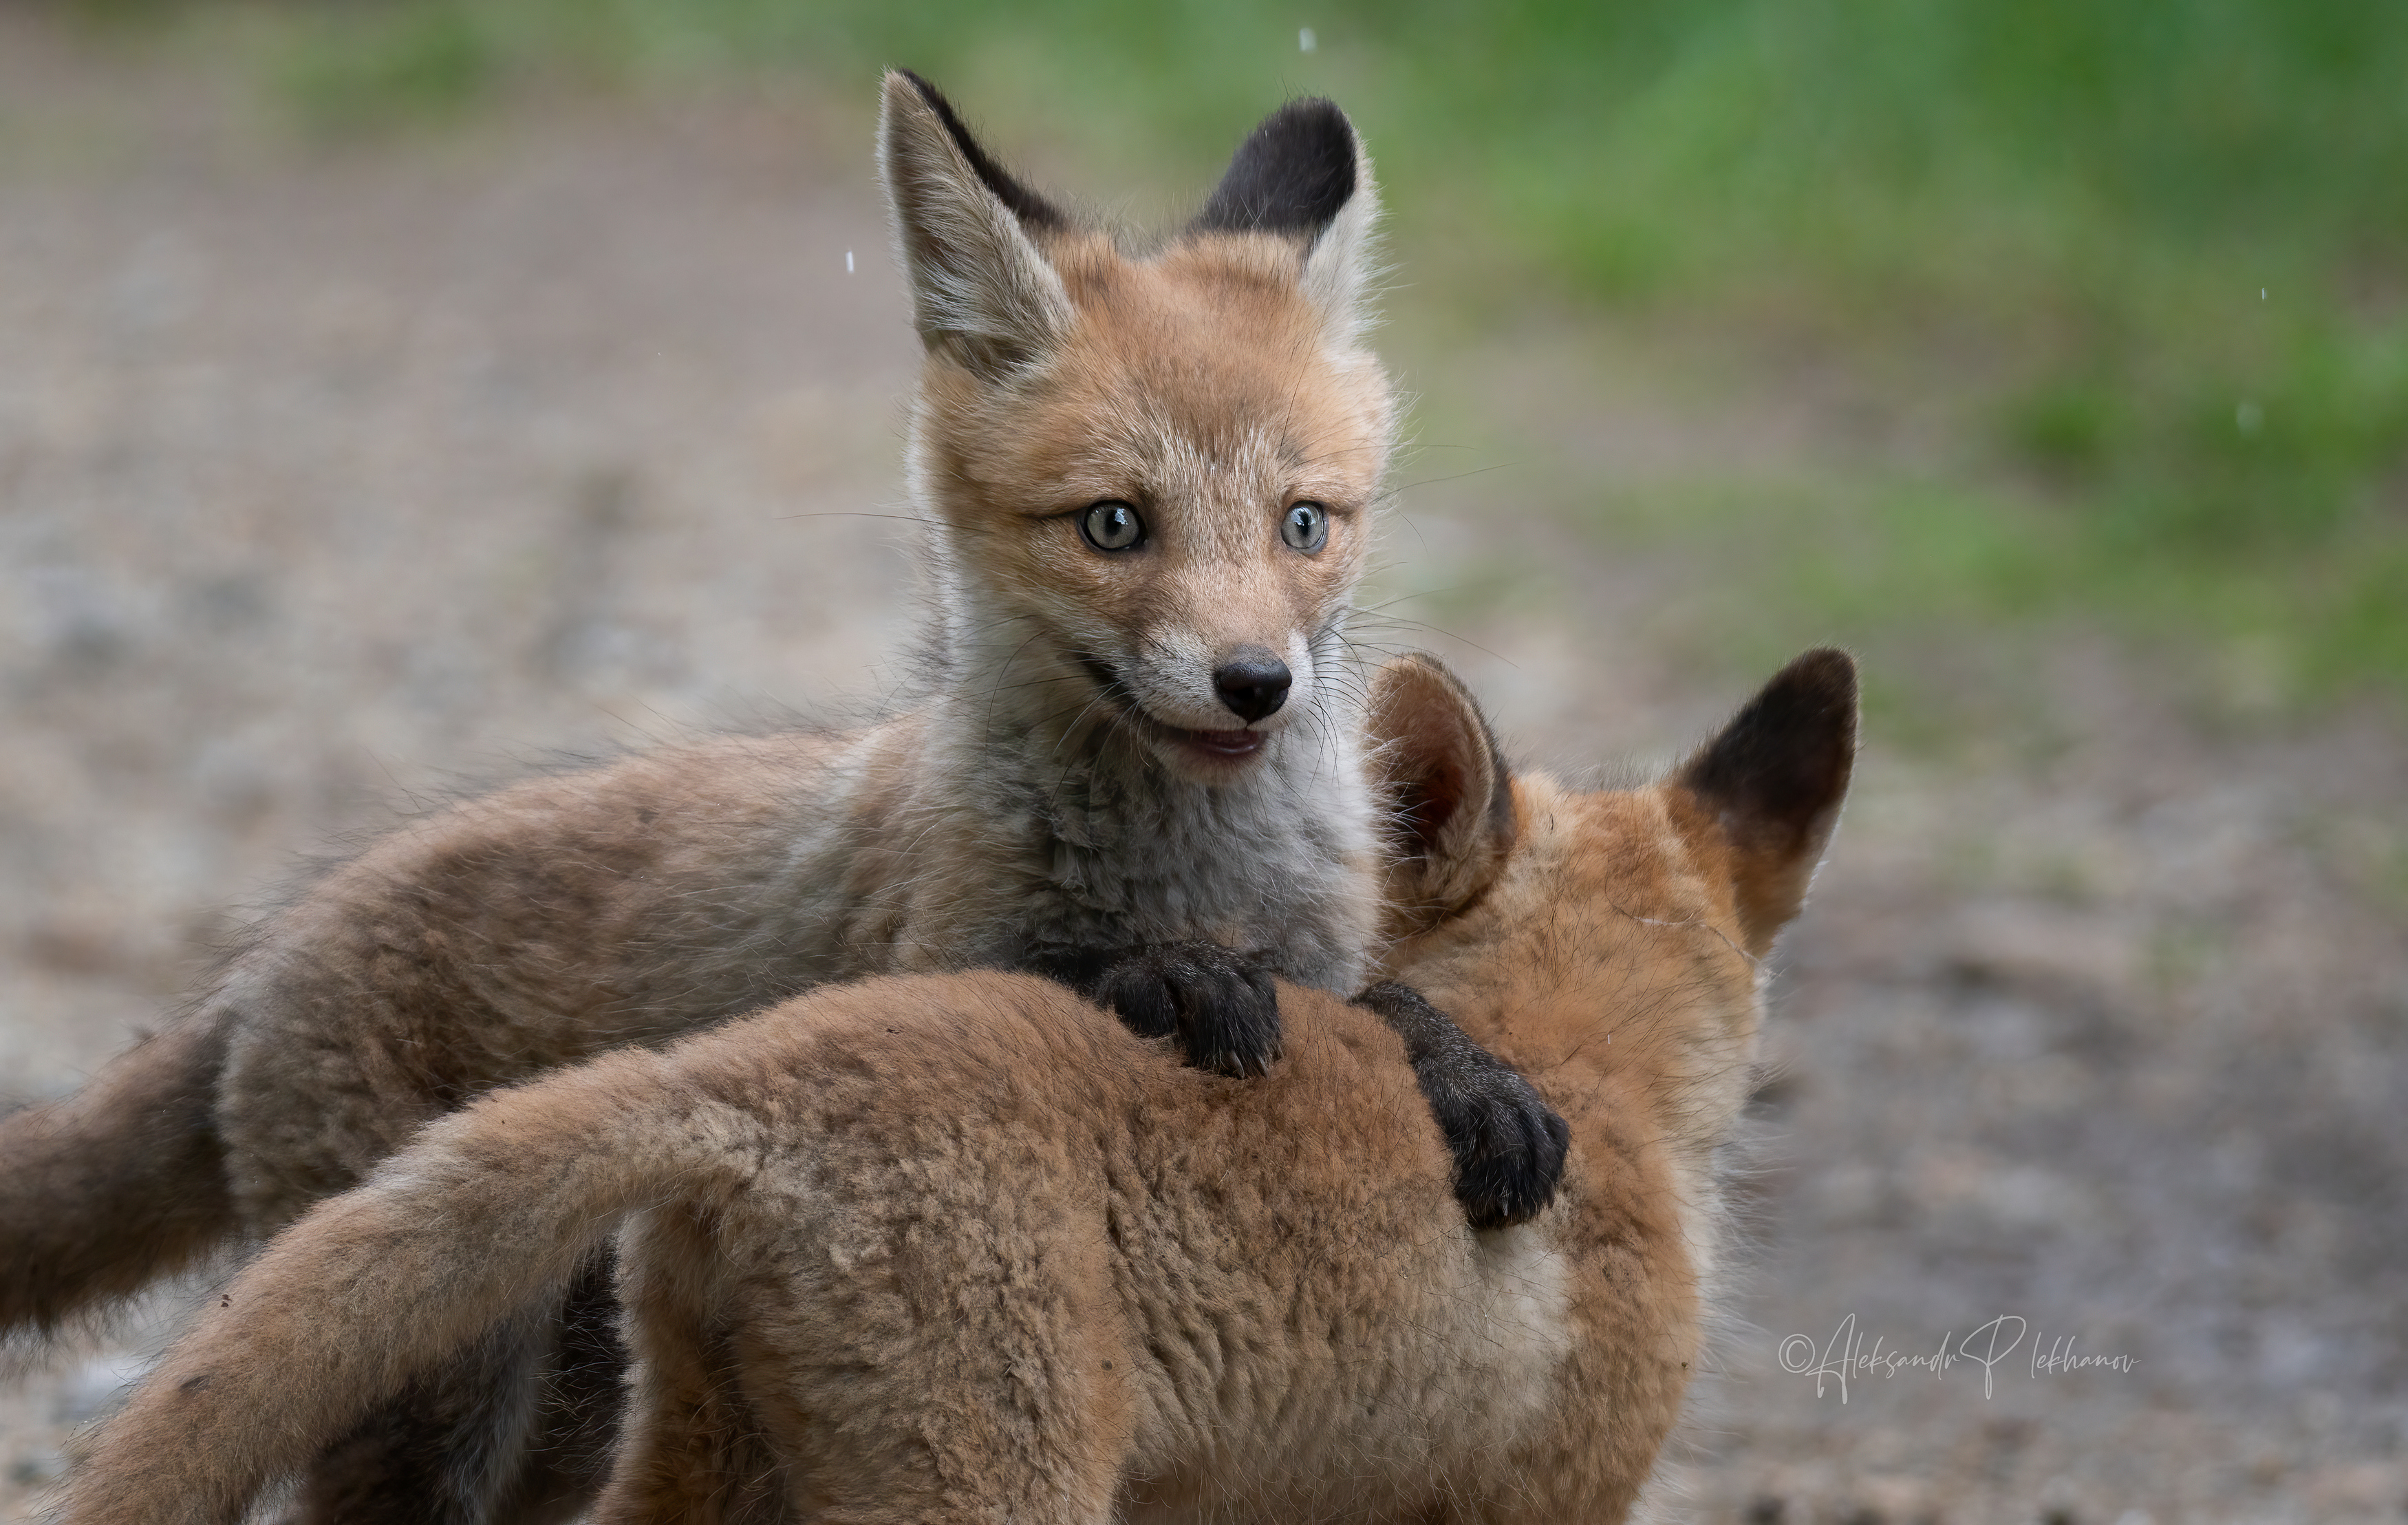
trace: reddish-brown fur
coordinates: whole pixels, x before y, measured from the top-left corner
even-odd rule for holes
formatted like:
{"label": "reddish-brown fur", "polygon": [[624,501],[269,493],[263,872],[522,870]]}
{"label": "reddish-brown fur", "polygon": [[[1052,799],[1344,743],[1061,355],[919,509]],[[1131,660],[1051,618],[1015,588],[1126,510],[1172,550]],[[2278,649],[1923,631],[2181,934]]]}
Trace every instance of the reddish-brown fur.
{"label": "reddish-brown fur", "polygon": [[[104,1430],[67,1497],[74,1521],[221,1521],[399,1379],[550,1288],[624,1217],[626,1298],[641,1361],[635,1411],[602,1519],[767,1518],[792,1508],[826,1521],[1281,1518],[1615,1520],[1627,1515],[1679,1409],[1697,1358],[1716,1214],[1711,1157],[1742,1103],[1761,1014],[1756,957],[1798,907],[1764,886],[1803,885],[1835,816],[1853,749],[1854,670],[1829,653],[1800,659],[1684,770],[1654,789],[1582,795],[1535,776],[1510,785],[1510,847],[1476,873],[1469,899],[1399,947],[1394,967],[1525,1071],[1572,1125],[1572,1156],[1556,1205],[1526,1226],[1475,1234],[1451,1201],[1447,1154],[1393,1033],[1363,1009],[1288,986],[1288,1056],[1267,1080],[1239,1083],[1192,1071],[1054,986],[1003,973],[881,981],[819,993],[658,1054],[622,1053],[476,1103],[276,1241]],[[1377,713],[1413,714],[1460,701],[1452,684],[1409,664],[1384,674]],[[1420,878],[1451,885],[1477,842],[1441,832]],[[1488,754],[1399,770],[1399,776],[1495,781]],[[1478,717],[1406,733],[1485,738]]]}
{"label": "reddish-brown fur", "polygon": [[[323,1195],[348,1187],[427,1120],[481,1092],[626,1043],[661,1043],[833,979],[1018,962],[1033,949],[1216,940],[1305,983],[1356,988],[1377,916],[1376,850],[1343,619],[1364,563],[1393,420],[1388,382],[1356,331],[1373,192],[1368,178],[1322,236],[1194,230],[1142,257],[1067,221],[1010,224],[917,87],[889,76],[881,145],[926,351],[910,462],[937,607],[923,691],[906,713],[853,734],[716,741],[527,783],[454,806],[388,835],[265,922],[173,1029],[118,1060],[80,1095],[0,1119],[0,1336],[46,1332],[239,1236],[269,1234]],[[1240,764],[1197,755],[1177,730],[1239,725],[1211,693],[1215,657],[1240,643],[1279,650],[1298,671],[1287,707],[1257,723],[1265,747]],[[1044,332],[968,333],[968,309],[935,297],[939,267],[960,287],[1061,288]],[[1100,497],[1139,503],[1153,537],[1144,554],[1105,556],[1081,543],[1074,514]],[[1308,555],[1281,543],[1282,510],[1303,497],[1330,507],[1329,544]],[[1082,656],[1115,668],[1103,694]],[[988,364],[999,344],[1024,364]]]}
{"label": "reddish-brown fur", "polygon": [[[1057,967],[1060,955],[1211,941],[1301,983],[1352,992],[1365,971],[1377,912],[1377,855],[1346,620],[1389,447],[1392,397],[1360,331],[1374,193],[1360,142],[1326,102],[1258,128],[1211,205],[1251,231],[1198,223],[1148,253],[1125,252],[1002,177],[931,88],[898,72],[887,78],[879,146],[924,358],[908,462],[933,613],[903,712],[852,735],[706,742],[496,792],[396,831],[268,920],[170,1033],[115,1065],[84,1095],[0,1119],[0,1334],[46,1331],[236,1237],[264,1237],[360,1177],[426,1122],[482,1093],[625,1043],[661,1043],[837,978],[982,967]],[[552,1508],[583,1486],[523,1460],[563,1441],[531,1402],[549,1333],[535,1325],[518,1349],[494,1346],[362,1429],[305,1490],[300,1518],[352,1521],[379,1495],[424,1495],[402,1518],[523,1518],[494,1500],[535,1489]],[[1216,687],[1215,669],[1244,653],[1284,660],[1295,681],[1276,711],[1240,714]],[[1296,172],[1349,189],[1308,224],[1247,223],[1248,199]],[[1104,497],[1137,506],[1145,544],[1112,555],[1080,540],[1080,516]],[[1283,516],[1306,500],[1329,509],[1327,543],[1304,550],[1283,540]],[[608,1418],[599,1401],[573,1416],[590,1429]]]}

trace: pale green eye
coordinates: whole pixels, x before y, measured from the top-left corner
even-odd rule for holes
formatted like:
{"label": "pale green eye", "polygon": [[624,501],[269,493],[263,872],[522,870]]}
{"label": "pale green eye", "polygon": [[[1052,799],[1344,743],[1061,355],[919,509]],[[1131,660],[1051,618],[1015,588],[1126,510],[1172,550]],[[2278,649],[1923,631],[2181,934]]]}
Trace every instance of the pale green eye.
{"label": "pale green eye", "polygon": [[1107,553],[1125,551],[1137,546],[1144,539],[1144,525],[1132,505],[1117,500],[1106,500],[1090,506],[1080,515],[1079,525],[1082,538],[1094,548]]}
{"label": "pale green eye", "polygon": [[1318,552],[1326,542],[1328,531],[1327,512],[1322,504],[1311,501],[1301,501],[1291,506],[1284,514],[1282,525],[1282,539],[1290,547],[1308,554]]}

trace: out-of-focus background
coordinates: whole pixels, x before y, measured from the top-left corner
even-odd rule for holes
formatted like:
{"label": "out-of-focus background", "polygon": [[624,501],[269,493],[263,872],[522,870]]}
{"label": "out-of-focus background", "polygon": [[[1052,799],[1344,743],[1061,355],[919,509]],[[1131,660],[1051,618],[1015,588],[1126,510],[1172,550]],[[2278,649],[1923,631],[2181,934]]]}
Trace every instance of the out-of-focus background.
{"label": "out-of-focus background", "polygon": [[[852,0],[403,0],[280,7],[97,1],[0,9],[0,1091],[63,1092],[189,988],[212,944],[325,852],[418,804],[550,757],[875,700],[910,626],[910,538],[899,506],[900,400],[915,363],[869,159],[877,67],[907,62],[943,82],[1009,161],[1107,216],[1156,225],[1193,209],[1251,122],[1290,94],[1331,94],[1367,134],[1392,215],[1386,353],[1416,402],[1380,575],[1378,640],[1438,649],[1469,676],[1530,762],[1568,770],[1672,756],[1797,648],[1839,640],[1868,665],[1868,753],[1832,863],[1780,963],[1759,1167],[1745,1185],[1755,1267],[1663,1507],[1709,1521],[2397,1520],[2408,1501],[2408,8],[2353,0],[1634,0],[1582,5],[916,5]],[[0,1514],[22,1518],[138,1354],[139,1331],[68,1351],[0,1387]],[[1921,1356],[2001,1316],[2023,1321],[2006,1360],[1818,1384],[1782,1363],[1787,1336]],[[2068,1371],[2033,1355],[2129,1360]]]}

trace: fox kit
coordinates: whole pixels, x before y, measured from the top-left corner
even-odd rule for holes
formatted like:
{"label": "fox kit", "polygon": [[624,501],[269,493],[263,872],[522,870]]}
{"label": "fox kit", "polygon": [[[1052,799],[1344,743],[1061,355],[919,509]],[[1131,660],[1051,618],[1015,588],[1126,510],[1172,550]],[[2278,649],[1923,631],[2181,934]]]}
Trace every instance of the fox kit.
{"label": "fox kit", "polygon": [[[721,741],[522,784],[409,825],[335,871],[259,931],[181,1023],[124,1055],[79,1095],[0,1121],[0,1332],[50,1329],[79,1309],[131,1292],[233,1236],[264,1236],[358,1179],[427,1121],[485,1091],[620,1044],[661,1043],[838,978],[981,967],[1029,969],[1073,982],[1213,1072],[1259,1074],[1281,1050],[1268,971],[1345,994],[1361,987],[1380,896],[1374,815],[1344,627],[1390,446],[1394,401],[1363,332],[1375,188],[1354,129],[1328,102],[1292,102],[1255,130],[1196,222],[1148,257],[1132,257],[997,167],[932,86],[900,72],[885,79],[879,152],[925,360],[910,431],[909,484],[928,530],[934,614],[923,696],[889,721],[855,733]],[[570,1412],[601,1435],[615,1396],[607,1288],[589,1281],[564,1334],[531,1329],[351,1437],[303,1492],[304,1518],[481,1518],[577,1489],[503,1435],[569,1447],[578,1432],[542,1432],[534,1383],[509,1377],[554,1339],[593,1343],[604,1359]],[[1505,1224],[1534,1212],[1553,1187],[1562,1129],[1516,1074],[1461,1045],[1449,1076],[1426,1066],[1473,1222]]]}
{"label": "fox kit", "polygon": [[807,1518],[833,1522],[1198,1520],[1620,1520],[1628,1511],[1682,1403],[1713,1275],[1713,1155],[1745,1098],[1761,1014],[1757,962],[1798,908],[1842,803],[1854,753],[1856,673],[1844,655],[1822,650],[1791,664],[1689,763],[1656,788],[1586,795],[1523,777],[1491,812],[1485,784],[1505,777],[1476,714],[1435,664],[1407,661],[1382,673],[1380,700],[1440,788],[1403,873],[1476,883],[1482,898],[1409,936],[1395,965],[1526,1068],[1572,1123],[1572,1153],[1558,1202],[1524,1227],[1474,1234],[1449,1200],[1448,1159],[1393,1032],[1361,1008],[1419,1009],[1410,991],[1383,984],[1354,1004],[1291,990],[1289,1062],[1246,1088],[1182,1070],[1053,985],[1000,972],[879,981],[816,994],[660,1053],[622,1052],[475,1103],[279,1238],[159,1366],[69,1483],[65,1519],[112,1525],[234,1521],[254,1491],[385,1388],[560,1279],[624,1220],[623,1281],[638,1362],[629,1427],[595,1518],[617,1523]]}

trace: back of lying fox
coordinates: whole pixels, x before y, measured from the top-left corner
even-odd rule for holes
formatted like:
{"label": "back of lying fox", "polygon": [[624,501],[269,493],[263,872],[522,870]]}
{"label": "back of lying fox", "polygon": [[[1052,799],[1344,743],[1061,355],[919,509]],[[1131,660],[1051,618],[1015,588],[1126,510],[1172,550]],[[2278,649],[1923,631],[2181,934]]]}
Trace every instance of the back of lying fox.
{"label": "back of lying fox", "polygon": [[358,1178],[427,1120],[491,1088],[621,1043],[660,1042],[838,977],[1011,961],[1036,948],[1208,938],[1254,954],[1302,984],[1352,985],[1372,929],[1371,834],[1342,629],[1389,444],[1390,394],[1359,333],[1373,189],[1353,131],[1327,103],[1297,103],[1258,129],[1196,224],[1152,257],[1129,258],[997,169],[933,90],[898,75],[888,79],[881,147],[927,362],[911,433],[911,483],[932,535],[926,694],[899,718],[852,735],[724,741],[529,783],[410,825],[328,877],[262,929],[186,1019],[122,1057],[79,1095],[0,1120],[0,1334],[47,1330],[186,1262],[235,1232],[265,1233]]}

